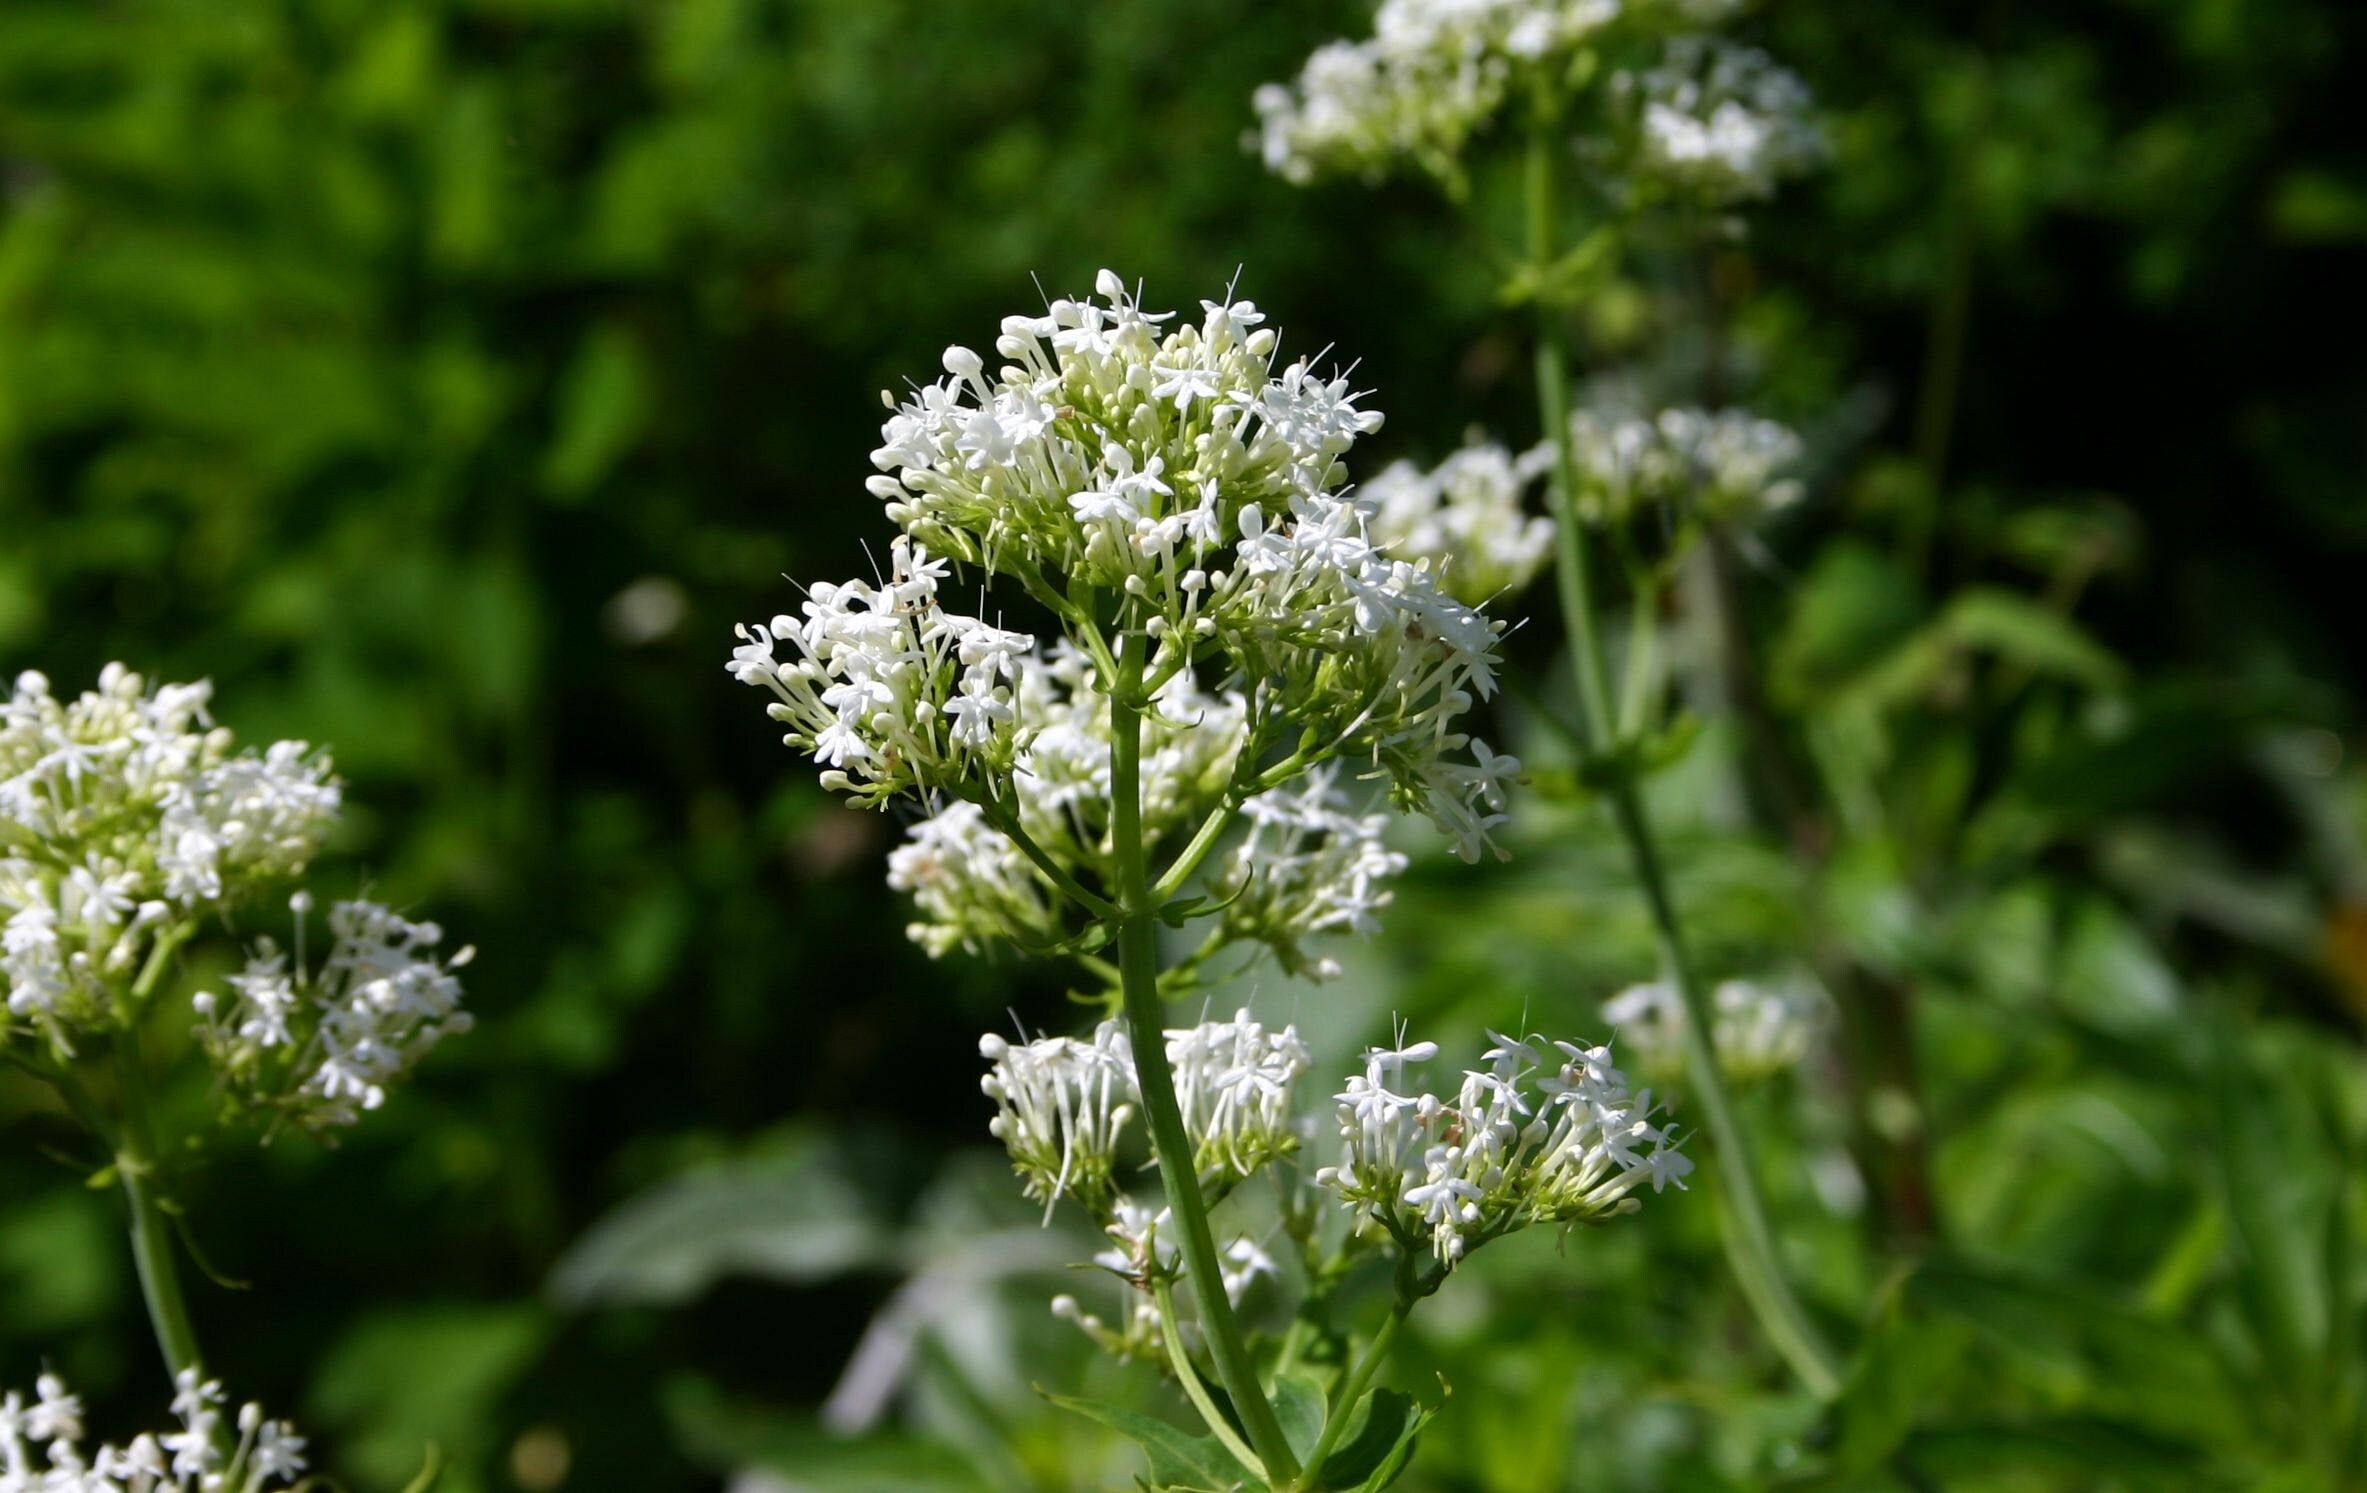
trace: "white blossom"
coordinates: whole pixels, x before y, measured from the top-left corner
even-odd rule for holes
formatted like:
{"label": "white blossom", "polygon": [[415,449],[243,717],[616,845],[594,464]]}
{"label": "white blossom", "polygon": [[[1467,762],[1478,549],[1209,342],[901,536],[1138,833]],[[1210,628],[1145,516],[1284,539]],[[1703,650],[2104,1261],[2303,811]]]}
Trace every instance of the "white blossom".
{"label": "white blossom", "polygon": [[942,610],[936,596],[947,566],[922,545],[900,536],[893,545],[891,575],[882,586],[857,581],[813,586],[798,618],[777,615],[767,623],[742,626],[729,669],[741,682],[766,688],[777,698],[768,713],[788,727],[787,743],[812,753],[823,767],[822,784],[873,804],[904,788],[931,790],[972,782],[998,765],[1006,768],[1020,735],[1010,684],[1033,638]]}
{"label": "white blossom", "polygon": [[1124,1031],[1114,1021],[1103,1021],[1087,1040],[1055,1036],[1014,1044],[992,1033],[980,1039],[980,1053],[992,1065],[980,1084],[998,1110],[988,1129],[1006,1148],[1027,1195],[1051,1208],[1061,1197],[1072,1197],[1098,1216],[1110,1207],[1118,1141],[1135,1112],[1133,1058]]}
{"label": "white blossom", "polygon": [[1527,587],[1552,558],[1554,531],[1551,518],[1526,512],[1523,500],[1535,474],[1498,443],[1476,441],[1427,472],[1409,461],[1393,462],[1363,486],[1362,498],[1371,511],[1373,536],[1393,557],[1427,564],[1454,596],[1473,605]]}
{"label": "white blossom", "polygon": [[1649,1092],[1631,1095],[1607,1048],[1497,1036],[1480,1069],[1469,1070],[1451,1099],[1411,1086],[1407,1069],[1436,1057],[1436,1044],[1368,1051],[1364,1074],[1350,1078],[1337,1100],[1343,1159],[1316,1176],[1352,1209],[1361,1228],[1429,1251],[1450,1268],[1477,1246],[1530,1223],[1594,1223],[1635,1209],[1637,1188],[1682,1184],[1692,1165],[1676,1148],[1673,1131],[1654,1125]]}
{"label": "white blossom", "polygon": [[256,945],[241,973],[227,978],[227,992],[202,991],[195,998],[199,1042],[227,1089],[244,1103],[286,1113],[315,1131],[352,1125],[363,1112],[382,1107],[389,1089],[440,1041],[472,1027],[456,971],[472,960],[472,947],[443,960],[435,953],[443,932],[433,923],[411,922],[381,905],[364,901],[339,902],[330,911],[331,949],[318,972],[303,967],[303,917],[310,900],[301,894],[293,902],[299,917],[294,957],[267,938]]}
{"label": "white blossom", "polygon": [[1384,845],[1386,815],[1354,813],[1334,771],[1321,768],[1297,784],[1279,787],[1247,800],[1241,813],[1250,828],[1233,852],[1221,880],[1227,932],[1237,939],[1261,941],[1275,953],[1286,971],[1323,981],[1341,973],[1336,961],[1307,952],[1308,939],[1337,931],[1370,936],[1379,930],[1377,914],[1394,898],[1390,883],[1409,865],[1407,856]]}
{"label": "white blossom", "polygon": [[1231,1020],[1166,1030],[1165,1043],[1185,1129],[1195,1147],[1194,1166],[1199,1177],[1211,1187],[1241,1181],[1298,1148],[1291,1115],[1295,1082],[1312,1065],[1312,1055],[1292,1025],[1271,1031],[1242,1010]]}
{"label": "white blossom", "polygon": [[[1649,417],[1617,415],[1583,409],[1573,413],[1571,429],[1577,481],[1576,503],[1579,516],[1593,523],[1620,523],[1649,508],[1664,507],[1680,518],[1696,518],[1713,523],[1743,523],[1796,502],[1803,491],[1798,480],[1785,474],[1797,466],[1805,450],[1798,436],[1783,424],[1734,407],[1713,412],[1679,406],[1661,410]],[[1546,444],[1522,458],[1527,467],[1543,471],[1553,463],[1554,451]]]}
{"label": "white blossom", "polygon": [[81,1403],[54,1375],[40,1375],[32,1402],[13,1391],[0,1398],[0,1493],[257,1493],[264,1488],[294,1485],[307,1468],[306,1441],[288,1422],[269,1420],[255,1403],[243,1406],[228,1431],[223,1424],[224,1393],[220,1382],[201,1380],[194,1370],[176,1375],[172,1412],[177,1423],[167,1431],[140,1434],[120,1446],[109,1443],[86,1449]]}
{"label": "white blossom", "polygon": [[[1824,1024],[1826,1005],[1820,996],[1803,983],[1724,980],[1712,990],[1712,1043],[1721,1070],[1739,1083],[1761,1079],[1796,1065],[1809,1052]],[[1683,1071],[1682,1043],[1687,1014],[1679,993],[1670,982],[1638,983],[1604,1003],[1601,1014],[1620,1040],[1637,1052],[1649,1070],[1671,1073]]]}
{"label": "white blossom", "polygon": [[1708,205],[1720,206],[1771,196],[1778,182],[1805,172],[1823,160],[1826,142],[1813,117],[1813,100],[1805,84],[1758,49],[1707,36],[1672,37],[1655,67],[1617,74],[1610,83],[1614,108],[1626,115],[1634,134],[1632,159],[1625,166],[1637,180]]}
{"label": "white blossom", "polygon": [[293,740],[239,753],[230,734],[206,715],[212,688],[204,683],[155,686],[119,664],[109,664],[93,690],[63,701],[39,672],[19,674],[0,712],[0,967],[8,1016],[29,1021],[61,1044],[73,1027],[106,1027],[117,1015],[108,994],[134,977],[163,930],[227,910],[261,886],[300,874],[315,856],[340,813],[340,793],[325,755]]}

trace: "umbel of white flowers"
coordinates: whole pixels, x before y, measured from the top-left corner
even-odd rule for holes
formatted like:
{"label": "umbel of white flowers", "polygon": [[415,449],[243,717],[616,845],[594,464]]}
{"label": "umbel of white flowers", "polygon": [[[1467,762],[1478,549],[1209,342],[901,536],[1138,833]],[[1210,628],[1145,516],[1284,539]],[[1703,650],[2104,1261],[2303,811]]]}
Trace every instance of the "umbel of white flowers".
{"label": "umbel of white flowers", "polygon": [[229,1428],[224,1427],[224,1387],[186,1369],[178,1375],[171,1410],[178,1423],[173,1430],[140,1434],[121,1446],[110,1443],[86,1449],[83,1404],[55,1374],[40,1375],[30,1401],[15,1390],[0,1398],[0,1493],[257,1493],[264,1488],[293,1485],[306,1470],[305,1441],[288,1422],[267,1419],[258,1404],[243,1405]]}
{"label": "umbel of white flowers", "polygon": [[1468,1070],[1451,1100],[1409,1085],[1406,1070],[1438,1055],[1434,1042],[1367,1052],[1365,1074],[1351,1078],[1337,1100],[1342,1159],[1315,1175],[1355,1212],[1360,1230],[1387,1235],[1407,1249],[1426,1248],[1449,1268],[1478,1246],[1532,1223],[1592,1223],[1636,1209],[1635,1189],[1683,1183],[1693,1164],[1676,1149],[1673,1132],[1653,1125],[1649,1090],[1632,1096],[1608,1048],[1495,1035],[1483,1068]]}
{"label": "umbel of white flowers", "polygon": [[1807,172],[1824,158],[1826,141],[1811,115],[1813,100],[1804,82],[1760,50],[1709,37],[1679,36],[1667,42],[1661,61],[1648,69],[1615,73],[1610,82],[1612,105],[1631,137],[1623,163],[1632,182],[1707,206],[1723,206],[1770,197],[1780,181]]}
{"label": "umbel of white flowers", "polygon": [[[1337,760],[1385,781],[1398,804],[1430,816],[1468,860],[1491,848],[1515,762],[1471,739],[1460,718],[1494,687],[1498,626],[1447,594],[1430,566],[1392,554],[1372,535],[1372,503],[1346,485],[1345,453],[1381,420],[1304,360],[1279,367],[1278,339],[1249,301],[1204,302],[1201,322],[1169,329],[1173,314],[1145,312],[1115,273],[1101,272],[1097,299],[1053,301],[1044,315],[1004,320],[996,370],[966,347],[946,351],[947,377],[892,405],[871,486],[900,528],[883,582],[813,586],[800,612],[743,628],[731,672],[772,695],[789,743],[817,757],[825,785],[872,805],[902,794],[1005,805],[1071,869],[1108,869],[1107,657],[1094,654],[1104,603],[1149,644],[1143,678],[1157,694],[1142,810],[1148,847],[1195,825],[1234,795],[1281,785],[1258,776],[1285,749],[1291,775]],[[1036,931],[1047,910],[965,814],[919,833],[897,876],[923,897],[922,940],[935,949]],[[1013,581],[1053,613],[1083,652],[944,610],[940,595],[952,559]]]}
{"label": "umbel of white flowers", "polygon": [[[137,674],[111,663],[92,691],[65,702],[38,672],[19,675],[0,715],[0,973],[7,995],[0,1040],[29,1035],[68,1055],[82,1036],[105,1034],[146,1015],[125,997],[154,957],[268,889],[304,874],[337,820],[342,800],[326,754],[294,740],[247,752],[209,718],[210,684],[149,684]],[[266,939],[224,994],[197,995],[200,1044],[239,1105],[290,1114],[314,1129],[349,1124],[440,1038],[469,1028],[454,970],[468,963],[470,950],[439,962],[436,925],[410,922],[369,901],[340,902],[331,912],[328,961],[317,975],[303,966],[302,917],[312,900],[301,891],[291,900],[300,918],[294,962]]]}
{"label": "umbel of white flowers", "polygon": [[[1577,468],[1576,511],[1590,523],[1617,523],[1654,507],[1666,508],[1679,518],[1698,518],[1716,524],[1739,524],[1797,503],[1803,489],[1799,481],[1786,474],[1800,462],[1804,449],[1799,437],[1787,426],[1734,407],[1711,412],[1682,406],[1648,416],[1622,416],[1581,409],[1572,416],[1573,455]],[[1524,460],[1538,471],[1550,460],[1550,449],[1542,447]]]}
{"label": "umbel of white flowers", "polygon": [[119,1014],[109,991],[136,973],[165,929],[222,913],[261,886],[299,874],[313,858],[339,814],[340,795],[326,755],[290,740],[259,752],[236,752],[232,736],[206,716],[212,688],[206,682],[148,687],[140,675],[110,663],[93,691],[63,702],[39,672],[18,675],[0,718],[0,972],[6,976],[7,1015],[67,1047],[74,1032],[109,1030]]}
{"label": "umbel of white flowers", "polygon": [[381,1107],[388,1087],[445,1037],[470,1030],[473,1018],[460,1008],[461,986],[453,971],[471,962],[474,948],[463,948],[446,961],[434,954],[443,934],[437,924],[412,922],[373,902],[347,901],[333,905],[328,920],[332,944],[318,972],[304,964],[304,918],[312,906],[309,893],[290,899],[298,924],[293,958],[267,938],[256,944],[242,973],[227,977],[228,995],[204,991],[195,996],[200,1044],[234,1098],[255,1108],[280,1111],[317,1130],[353,1124],[361,1112]]}
{"label": "umbel of white flowers", "polygon": [[1300,186],[1337,174],[1376,180],[1407,165],[1451,183],[1460,179],[1465,149],[1501,110],[1539,86],[1553,94],[1591,76],[1591,51],[1624,41],[1674,36],[1662,61],[1614,88],[1613,103],[1626,115],[1618,153],[1590,150],[1604,174],[1634,190],[1662,190],[1714,204],[1766,193],[1775,178],[1795,171],[1819,149],[1805,89],[1763,57],[1686,34],[1722,24],[1738,7],[1734,0],[1381,0],[1370,38],[1320,46],[1291,83],[1264,85],[1252,97],[1260,124],[1252,142],[1269,169]]}

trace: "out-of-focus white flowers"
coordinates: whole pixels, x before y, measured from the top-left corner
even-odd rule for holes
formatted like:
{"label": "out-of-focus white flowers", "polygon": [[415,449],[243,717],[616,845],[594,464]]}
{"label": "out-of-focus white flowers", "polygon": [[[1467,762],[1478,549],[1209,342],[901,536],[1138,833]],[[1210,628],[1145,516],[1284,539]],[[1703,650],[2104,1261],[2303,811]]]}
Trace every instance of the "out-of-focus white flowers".
{"label": "out-of-focus white flowers", "polygon": [[1378,178],[1406,162],[1439,177],[1453,177],[1468,139],[1503,105],[1522,72],[1565,67],[1572,51],[1593,39],[1622,16],[1621,0],[1382,0],[1370,39],[1327,43],[1315,52],[1292,84],[1265,84],[1252,98],[1260,122],[1255,144],[1268,169],[1302,186],[1329,174]]}
{"label": "out-of-focus white flowers", "polygon": [[1396,558],[1428,565],[1452,594],[1473,606],[1528,587],[1552,557],[1554,534],[1552,519],[1525,511],[1525,495],[1541,465],[1532,457],[1517,459],[1499,443],[1474,442],[1428,471],[1408,461],[1393,462],[1360,489],[1376,539]]}
{"label": "out-of-focus white flowers", "polygon": [[[1159,1361],[1165,1354],[1164,1330],[1152,1288],[1181,1279],[1180,1255],[1169,1230],[1173,1217],[1166,1207],[1154,1211],[1123,1197],[1114,1204],[1103,1228],[1112,1245],[1096,1254],[1091,1263],[1113,1274],[1131,1288],[1122,1324],[1114,1328],[1084,1308],[1074,1295],[1056,1295],[1049,1304],[1054,1317],[1074,1323],[1104,1350],[1121,1359]],[[1281,1277],[1280,1266],[1256,1240],[1243,1234],[1232,1238],[1218,1253],[1220,1284],[1229,1302],[1238,1309],[1257,1280]]]}
{"label": "out-of-focus white flowers", "polygon": [[1371,936],[1379,930],[1377,914],[1394,898],[1390,883],[1408,866],[1408,857],[1385,846],[1386,815],[1356,813],[1336,782],[1336,772],[1326,767],[1298,783],[1270,790],[1245,802],[1242,817],[1250,826],[1219,878],[1227,935],[1237,940],[1259,942],[1271,950],[1288,973],[1318,980],[1335,979],[1342,970],[1335,960],[1308,952],[1307,940],[1339,931]]}
{"label": "out-of-focus white flowers", "polygon": [[[1821,996],[1803,984],[1726,980],[1712,991],[1712,1043],[1721,1071],[1736,1081],[1756,1081],[1793,1067],[1810,1051],[1823,1027],[1828,1007]],[[1684,1070],[1682,1043],[1687,1014],[1675,986],[1662,981],[1638,984],[1604,1003],[1601,1016],[1652,1072],[1676,1074]]]}
{"label": "out-of-focus white flowers", "polygon": [[257,1493],[264,1488],[294,1485],[307,1468],[306,1441],[288,1422],[267,1419],[258,1404],[243,1405],[230,1426],[224,1426],[224,1387],[185,1370],[178,1375],[171,1410],[178,1423],[173,1430],[140,1434],[121,1446],[110,1443],[86,1449],[83,1405],[54,1374],[39,1376],[31,1400],[14,1391],[0,1398],[0,1493]]}
{"label": "out-of-focus white flowers", "polygon": [[19,675],[0,713],[0,978],[5,978],[6,1016],[29,1023],[63,1046],[75,1028],[104,1029],[119,1016],[109,994],[135,976],[162,931],[225,910],[261,886],[301,873],[338,819],[340,796],[326,756],[299,742],[281,741],[260,752],[236,752],[232,735],[209,721],[210,684],[154,686],[119,664],[110,664],[93,691],[62,701],[39,672]]}
{"label": "out-of-focus white flowers", "polygon": [[1670,39],[1657,66],[1614,75],[1610,83],[1612,107],[1623,116],[1634,138],[1623,170],[1637,182],[1707,206],[1725,206],[1771,196],[1779,182],[1803,173],[1823,161],[1826,146],[1812,113],[1813,100],[1804,82],[1760,50],[1708,36],[1681,36]]}
{"label": "out-of-focus white flowers", "polygon": [[[1798,501],[1801,483],[1787,475],[1804,453],[1800,438],[1786,426],[1739,409],[1670,408],[1648,418],[1577,411],[1572,418],[1573,453],[1577,468],[1576,511],[1592,523],[1619,523],[1653,506],[1665,507],[1679,520],[1695,519],[1715,524],[1742,524]],[[1549,448],[1542,448],[1532,459],[1550,460]]]}
{"label": "out-of-focus white flowers", "polygon": [[269,938],[257,943],[242,973],[227,978],[227,991],[195,995],[198,1040],[230,1094],[243,1105],[289,1115],[314,1131],[346,1126],[383,1104],[388,1089],[444,1038],[471,1029],[456,971],[472,960],[473,947],[439,959],[440,927],[404,919],[382,905],[364,901],[339,902],[328,915],[332,947],[318,972],[303,966],[303,921],[311,898],[299,893],[292,905],[298,919],[294,958]]}
{"label": "out-of-focus white flowers", "polygon": [[1653,1124],[1649,1091],[1632,1096],[1607,1047],[1496,1036],[1481,1069],[1468,1070],[1450,1100],[1412,1085],[1407,1070],[1438,1055],[1436,1043],[1368,1051],[1364,1075],[1351,1078],[1337,1099],[1342,1159],[1316,1176],[1354,1211],[1360,1228],[1430,1252],[1450,1269],[1472,1249],[1530,1223],[1591,1224],[1637,1208],[1636,1189],[1682,1183],[1693,1164],[1676,1149],[1673,1133]]}

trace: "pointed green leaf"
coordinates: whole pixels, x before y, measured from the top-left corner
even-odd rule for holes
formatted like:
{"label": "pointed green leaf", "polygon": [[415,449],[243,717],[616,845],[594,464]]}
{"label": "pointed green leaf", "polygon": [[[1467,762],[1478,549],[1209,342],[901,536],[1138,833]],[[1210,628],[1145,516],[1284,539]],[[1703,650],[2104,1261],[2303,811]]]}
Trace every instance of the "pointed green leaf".
{"label": "pointed green leaf", "polygon": [[1150,1479],[1158,1487],[1178,1493],[1189,1490],[1223,1493],[1246,1485],[1250,1475],[1212,1436],[1195,1436],[1153,1416],[1088,1399],[1052,1394],[1039,1388],[1037,1392],[1049,1402],[1116,1430],[1141,1446],[1148,1457]]}
{"label": "pointed green leaf", "polygon": [[1274,1386],[1275,1410],[1287,1443],[1295,1456],[1303,1460],[1320,1438],[1325,1422],[1326,1397],[1320,1386],[1310,1377],[1294,1373],[1278,1377]]}

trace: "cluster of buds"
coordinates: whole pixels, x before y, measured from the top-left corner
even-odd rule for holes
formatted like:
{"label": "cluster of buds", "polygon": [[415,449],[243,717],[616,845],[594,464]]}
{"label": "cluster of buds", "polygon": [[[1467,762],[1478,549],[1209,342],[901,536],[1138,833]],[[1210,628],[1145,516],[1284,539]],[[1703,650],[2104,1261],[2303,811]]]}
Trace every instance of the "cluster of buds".
{"label": "cluster of buds", "polygon": [[1407,1249],[1426,1249],[1449,1269],[1477,1247],[1531,1223],[1591,1224],[1637,1208],[1636,1189],[1682,1183],[1693,1164],[1677,1150],[1672,1131],[1653,1125],[1649,1091],[1632,1096],[1608,1048],[1496,1036],[1483,1069],[1468,1070],[1451,1101],[1410,1085],[1407,1069],[1437,1056],[1436,1043],[1368,1051],[1364,1075],[1352,1078],[1338,1097],[1342,1158],[1316,1175],[1354,1211],[1360,1230],[1387,1235]]}
{"label": "cluster of buds", "polygon": [[310,863],[338,818],[341,798],[326,757],[300,742],[282,741],[259,753],[237,751],[231,734],[209,720],[210,684],[150,686],[137,674],[111,663],[94,689],[69,702],[55,696],[46,677],[29,671],[17,678],[0,714],[0,978],[4,978],[7,1017],[30,1024],[60,1048],[70,1048],[73,1032],[107,1030],[125,1014],[111,995],[138,973],[161,934],[230,908],[259,887],[295,876]]}
{"label": "cluster of buds", "polygon": [[383,906],[363,900],[339,902],[329,911],[330,951],[318,972],[305,966],[303,920],[312,906],[308,893],[290,899],[297,921],[293,957],[268,938],[257,943],[241,973],[227,977],[227,993],[197,993],[198,1040],[231,1097],[244,1106],[283,1114],[316,1131],[347,1126],[384,1103],[387,1090],[443,1038],[471,1028],[456,971],[473,959],[473,947],[440,960],[441,928],[405,919]]}
{"label": "cluster of buds", "polygon": [[1813,100],[1804,82],[1760,50],[1705,36],[1672,37],[1656,66],[1615,75],[1610,84],[1613,105],[1632,134],[1627,170],[1634,183],[1704,207],[1722,207],[1771,196],[1779,182],[1807,171],[1822,160],[1827,147],[1812,114]]}
{"label": "cluster of buds", "polygon": [[1427,471],[1409,461],[1392,462],[1361,488],[1375,538],[1400,559],[1428,564],[1454,596],[1474,605],[1527,588],[1553,556],[1553,520],[1526,510],[1525,494],[1547,464],[1535,452],[1517,458],[1497,442],[1474,442]]}
{"label": "cluster of buds", "polygon": [[185,1370],[178,1375],[171,1410],[179,1425],[173,1430],[140,1434],[121,1446],[109,1443],[86,1449],[83,1403],[53,1374],[40,1375],[31,1401],[15,1390],[0,1398],[0,1493],[258,1493],[265,1488],[295,1485],[306,1469],[305,1441],[288,1422],[267,1419],[258,1404],[247,1404],[236,1413],[234,1441],[225,1429],[223,1386]]}
{"label": "cluster of buds", "polygon": [[[1825,1023],[1825,1001],[1804,985],[1725,980],[1712,991],[1711,1043],[1721,1071],[1738,1082],[1756,1081],[1790,1069],[1806,1057]],[[1652,1073],[1681,1074],[1684,1064],[1682,1044],[1688,1014],[1678,991],[1666,980],[1635,985],[1608,1000],[1602,1007],[1602,1016]]]}
{"label": "cluster of buds", "polygon": [[1796,502],[1803,491],[1799,481],[1785,474],[1798,465],[1804,449],[1798,436],[1784,424],[1737,409],[1669,408],[1649,418],[1578,411],[1572,418],[1573,453],[1577,466],[1577,512],[1591,523],[1620,523],[1651,508],[1665,508],[1680,519],[1697,519],[1714,524],[1741,524]]}

